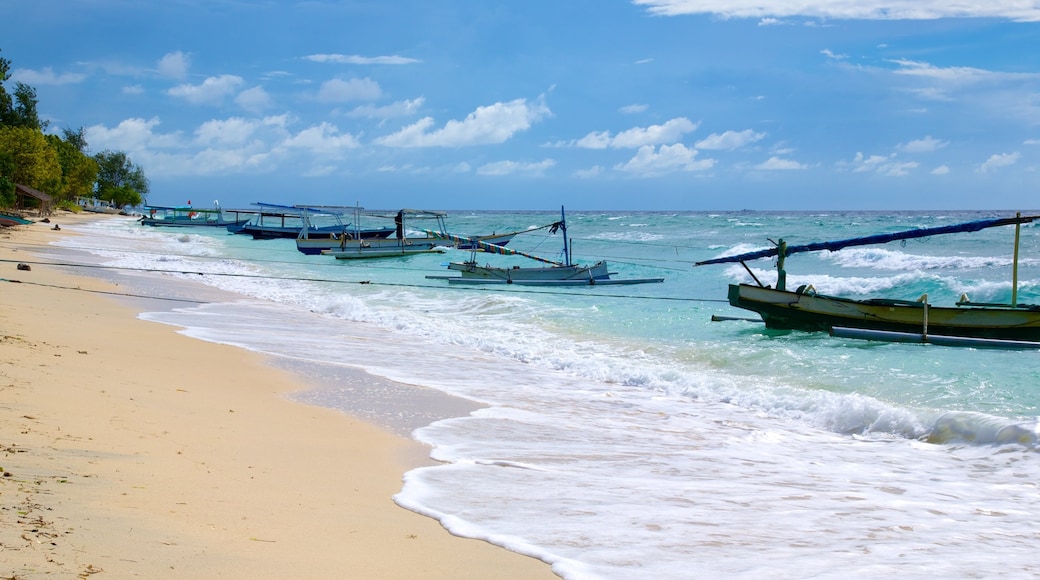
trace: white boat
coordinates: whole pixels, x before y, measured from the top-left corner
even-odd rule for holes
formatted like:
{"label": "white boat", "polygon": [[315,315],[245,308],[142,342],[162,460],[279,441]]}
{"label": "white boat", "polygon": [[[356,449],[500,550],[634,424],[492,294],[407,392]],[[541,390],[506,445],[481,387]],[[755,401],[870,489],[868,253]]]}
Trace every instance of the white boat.
{"label": "white boat", "polygon": [[[458,276],[429,275],[425,278],[446,280],[451,284],[506,284],[552,286],[595,285],[613,285],[655,283],[663,282],[664,278],[612,279],[607,263],[601,260],[589,265],[574,264],[572,260],[571,248],[567,234],[564,210],[561,206],[561,220],[534,230],[548,229],[550,233],[563,232],[563,262],[554,261],[487,242],[476,241],[470,261],[462,262],[450,262],[447,269],[459,272]],[[533,267],[505,267],[476,264],[476,251],[509,255],[519,255],[548,265]],[[428,231],[428,235],[442,235],[458,243],[468,240],[462,237]]]}

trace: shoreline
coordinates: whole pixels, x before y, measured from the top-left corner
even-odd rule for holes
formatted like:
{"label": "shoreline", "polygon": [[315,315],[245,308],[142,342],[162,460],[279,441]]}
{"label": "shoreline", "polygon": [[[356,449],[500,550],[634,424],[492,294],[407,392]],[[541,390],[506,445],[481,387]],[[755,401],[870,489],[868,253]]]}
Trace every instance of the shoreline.
{"label": "shoreline", "polygon": [[[431,461],[423,445],[345,412],[307,405],[289,396],[309,388],[301,378],[256,352],[182,336],[176,328],[139,319],[142,302],[93,292],[119,289],[111,281],[68,273],[67,269],[33,264],[30,271],[16,270],[16,261],[33,253],[18,243],[44,245],[55,236],[76,235],[39,223],[0,231],[0,260],[0,292],[6,307],[0,315],[0,446],[0,507],[5,515],[0,526],[0,548],[9,576],[110,574],[116,577],[280,577],[509,578],[556,577],[548,564],[485,542],[453,536],[436,521],[398,506],[391,497],[401,489],[403,473]],[[94,221],[106,216],[58,213],[51,222]]]}

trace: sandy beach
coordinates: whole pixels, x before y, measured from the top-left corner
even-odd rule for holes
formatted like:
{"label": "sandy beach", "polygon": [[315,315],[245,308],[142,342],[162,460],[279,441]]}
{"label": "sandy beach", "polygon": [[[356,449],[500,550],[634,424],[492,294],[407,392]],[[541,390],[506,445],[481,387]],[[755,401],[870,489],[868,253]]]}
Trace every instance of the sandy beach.
{"label": "sandy beach", "polygon": [[401,508],[392,501],[406,471],[429,460],[420,444],[343,413],[293,402],[285,395],[306,387],[288,372],[272,367],[259,354],[181,336],[175,328],[138,319],[138,303],[118,298],[119,287],[102,280],[35,263],[20,271],[17,262],[38,262],[32,251],[58,236],[75,234],[51,227],[102,216],[58,213],[46,223],[0,229],[0,473],[0,577],[292,578],[554,578],[548,564],[480,541],[454,537],[436,521]]}

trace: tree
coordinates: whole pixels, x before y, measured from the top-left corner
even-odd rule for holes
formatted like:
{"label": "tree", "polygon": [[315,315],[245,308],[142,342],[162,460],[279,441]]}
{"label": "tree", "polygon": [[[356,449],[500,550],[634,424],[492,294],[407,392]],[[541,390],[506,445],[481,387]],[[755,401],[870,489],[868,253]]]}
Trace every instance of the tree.
{"label": "tree", "polygon": [[62,185],[62,171],[58,158],[58,154],[39,130],[24,127],[0,126],[0,155],[5,154],[9,155],[13,162],[13,168],[7,177],[14,183],[25,185],[52,194],[60,192]]}
{"label": "tree", "polygon": [[9,80],[10,61],[0,57],[0,126],[12,125],[13,115],[13,100],[4,87],[3,83]]}
{"label": "tree", "polygon": [[99,169],[97,161],[81,151],[86,145],[82,128],[78,133],[65,129],[66,140],[54,135],[47,135],[46,140],[55,151],[62,171],[61,188],[55,194],[59,201],[74,201],[77,197],[92,197]]}
{"label": "tree", "polygon": [[115,152],[106,150],[94,156],[98,166],[96,194],[99,199],[111,201],[119,206],[130,205],[140,205],[143,201],[143,195],[149,191],[149,182],[142,169],[134,164],[124,152]]}
{"label": "tree", "polygon": [[13,157],[10,153],[0,150],[0,207],[10,207],[14,205],[16,201],[15,190],[15,184],[10,177],[14,172],[14,161]]}

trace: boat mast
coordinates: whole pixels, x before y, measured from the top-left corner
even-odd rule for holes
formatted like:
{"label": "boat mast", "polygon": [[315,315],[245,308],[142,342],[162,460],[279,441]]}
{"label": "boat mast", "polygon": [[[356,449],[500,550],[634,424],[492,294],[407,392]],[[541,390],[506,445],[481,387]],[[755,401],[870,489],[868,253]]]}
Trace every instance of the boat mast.
{"label": "boat mast", "polygon": [[787,244],[782,238],[778,240],[777,249],[777,270],[778,274],[777,281],[777,290],[784,291],[786,290],[786,273],[784,264],[787,252]]}
{"label": "boat mast", "polygon": [[[1013,281],[1011,303],[1011,307],[1017,307],[1017,301],[1018,273],[1019,250],[1021,222],[1016,222],[1015,227],[1015,232],[1013,258]],[[1021,212],[1016,213],[1016,218],[1021,218]]]}
{"label": "boat mast", "polygon": [[563,247],[565,266],[571,266],[571,258],[570,247],[568,242],[568,238],[565,218],[564,207],[561,205],[561,227],[564,244],[564,249]]}

